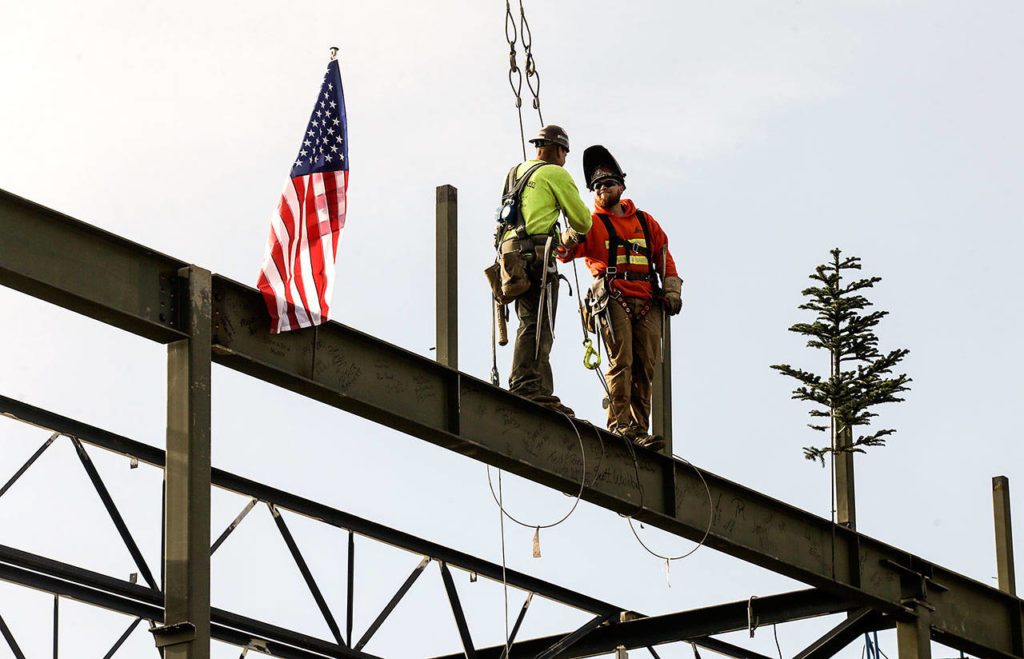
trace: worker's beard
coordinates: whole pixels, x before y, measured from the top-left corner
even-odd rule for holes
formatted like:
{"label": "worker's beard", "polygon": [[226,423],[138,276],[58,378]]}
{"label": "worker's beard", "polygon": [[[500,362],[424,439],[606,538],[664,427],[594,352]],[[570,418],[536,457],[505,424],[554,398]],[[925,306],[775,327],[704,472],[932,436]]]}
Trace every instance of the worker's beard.
{"label": "worker's beard", "polygon": [[610,209],[619,203],[623,191],[621,187],[613,188],[604,188],[595,194],[597,203],[601,208]]}

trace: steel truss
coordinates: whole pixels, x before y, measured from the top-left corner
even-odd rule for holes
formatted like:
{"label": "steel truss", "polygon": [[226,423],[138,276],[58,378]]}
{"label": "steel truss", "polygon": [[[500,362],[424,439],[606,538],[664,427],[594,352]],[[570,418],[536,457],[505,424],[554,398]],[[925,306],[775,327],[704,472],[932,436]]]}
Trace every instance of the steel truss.
{"label": "steel truss", "polygon": [[[457,627],[464,642],[464,652],[454,656],[500,657],[504,647],[475,650],[449,566],[498,582],[502,579],[502,566],[218,469],[212,469],[211,484],[250,500],[210,547],[211,556],[261,501],[268,507],[291,554],[335,639],[333,643],[215,608],[211,612],[211,636],[215,639],[282,657],[373,657],[362,651],[432,560],[438,563]],[[110,658],[145,618],[151,627],[163,616],[162,594],[84,445],[92,445],[130,458],[133,466],[141,462],[162,469],[166,461],[165,451],[1,395],[0,414],[52,432],[46,440],[0,489],[1,498],[60,436],[68,437],[148,588],[0,544],[0,579],[136,617],[105,657]],[[764,659],[759,655],[710,636],[742,628],[735,609],[743,603],[651,618],[506,568],[504,579],[510,586],[528,593],[510,636],[514,656],[554,656],[559,652],[612,652],[616,647],[647,648],[657,657],[650,645],[683,640],[740,659]],[[359,639],[353,645],[354,534],[424,555],[420,562]],[[286,510],[349,531],[347,631],[343,637],[280,510]],[[555,636],[518,643],[514,642],[534,594],[595,615],[579,629]],[[845,611],[853,605],[813,590],[759,599],[757,619],[765,625]],[[2,617],[0,629],[17,657],[21,651]],[[624,615],[634,621],[617,624]]]}
{"label": "steel truss", "polygon": [[167,472],[167,564],[180,571],[166,574],[165,608],[166,657],[207,657],[193,638],[204,639],[209,612],[209,503],[209,371],[210,360],[567,493],[580,489],[579,431],[587,456],[599,456],[581,491],[586,500],[689,539],[700,540],[707,528],[706,481],[715,513],[705,543],[725,553],[808,584],[895,621],[902,656],[930,657],[929,639],[979,656],[1024,658],[1024,607],[1018,598],[725,479],[649,451],[634,452],[612,436],[581,421],[573,428],[560,416],[470,376],[337,323],[281,335],[268,335],[264,303],[258,291],[156,252],[0,190],[0,283],[168,346],[168,453],[174,455]]}
{"label": "steel truss", "polygon": [[[432,560],[438,562],[460,631],[468,637],[468,629],[449,566],[495,581],[503,579],[501,566],[269,486],[214,468],[211,479],[214,486],[251,499],[211,546],[211,555],[218,549],[260,501],[267,506],[303,578],[334,637],[334,642],[318,639],[218,609],[212,609],[212,638],[246,647],[263,649],[278,657],[373,657],[362,651]],[[53,432],[46,441],[8,481],[0,491],[1,498],[59,436],[69,437],[106,509],[148,587],[125,581],[0,545],[0,579],[111,609],[137,618],[111,651],[111,656],[141,620],[156,621],[163,620],[163,595],[83,444],[93,445],[159,468],[165,468],[166,456],[164,451],[0,395],[0,414]],[[366,630],[353,645],[354,534],[422,555],[421,561]],[[348,575],[346,635],[342,634],[285,520],[282,509],[349,531]],[[504,577],[509,586],[527,592],[528,603],[534,594],[605,618],[618,617],[622,608],[507,568]],[[0,617],[0,630],[17,656],[21,653],[6,623]],[[528,604],[523,609],[520,624]]]}

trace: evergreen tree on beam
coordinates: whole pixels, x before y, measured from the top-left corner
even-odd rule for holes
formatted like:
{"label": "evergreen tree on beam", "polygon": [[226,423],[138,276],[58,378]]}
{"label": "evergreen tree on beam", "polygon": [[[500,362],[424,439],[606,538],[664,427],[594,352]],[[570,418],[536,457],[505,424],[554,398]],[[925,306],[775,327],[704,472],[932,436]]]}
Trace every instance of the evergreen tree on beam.
{"label": "evergreen tree on beam", "polygon": [[[840,452],[863,453],[867,446],[885,446],[886,438],[896,430],[884,429],[852,439],[852,429],[856,426],[867,426],[877,414],[871,410],[875,405],[904,401],[899,395],[908,390],[911,379],[904,374],[892,376],[893,370],[910,351],[900,348],[884,354],[877,349],[878,340],[873,330],[889,312],[868,310],[872,305],[860,292],[881,281],[881,277],[871,277],[844,283],[844,271],[862,269],[858,257],[841,257],[841,249],[831,249],[832,262],[818,266],[810,278],[818,283],[801,292],[809,300],[798,308],[817,313],[814,323],[796,323],[789,330],[809,337],[808,347],[829,351],[831,367],[828,378],[786,364],[772,365],[774,369],[799,381],[800,385],[793,392],[792,399],[809,401],[819,406],[809,412],[814,419],[829,419],[829,425],[807,424],[813,429],[831,434],[831,445],[827,447],[804,447],[804,455],[809,460],[819,460],[824,468],[827,454]],[[848,430],[852,441],[842,442],[839,437]]]}

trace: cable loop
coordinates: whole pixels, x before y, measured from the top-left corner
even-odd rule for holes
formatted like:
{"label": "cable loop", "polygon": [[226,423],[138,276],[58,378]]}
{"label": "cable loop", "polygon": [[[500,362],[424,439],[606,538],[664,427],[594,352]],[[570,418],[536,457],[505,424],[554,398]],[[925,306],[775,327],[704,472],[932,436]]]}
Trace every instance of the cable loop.
{"label": "cable loop", "polygon": [[529,27],[525,14],[525,12],[522,0],[519,1],[520,12],[520,33],[522,36],[522,42],[525,49],[529,50],[532,44],[532,33]]}
{"label": "cable loop", "polygon": [[[506,16],[505,33],[506,39],[514,53],[514,45],[517,40],[518,36],[516,25],[511,9],[510,2],[506,0]],[[508,35],[511,28],[511,36]]]}
{"label": "cable loop", "polygon": [[579,492],[575,496],[575,500],[567,513],[561,518],[554,522],[546,524],[528,524],[518,519],[508,512],[503,505],[503,499],[499,498],[494,488],[489,465],[486,466],[489,487],[491,494],[503,515],[520,526],[537,530],[549,528],[559,525],[570,517],[577,507],[582,497],[583,492],[586,486],[586,454],[582,438],[578,429],[572,419],[563,412],[559,412],[567,419],[577,436],[580,448],[582,461],[582,469]]}
{"label": "cable loop", "polygon": [[684,553],[677,556],[667,556],[659,554],[648,547],[640,537],[633,525],[633,516],[627,517],[630,528],[636,538],[642,547],[654,556],[662,560],[669,561],[679,560],[688,557],[698,550],[706,541],[712,525],[714,508],[710,488],[701,470],[688,461],[678,456],[673,454],[673,458],[686,464],[692,468],[700,478],[706,490],[708,498],[708,520],[707,527],[701,539],[694,548]]}

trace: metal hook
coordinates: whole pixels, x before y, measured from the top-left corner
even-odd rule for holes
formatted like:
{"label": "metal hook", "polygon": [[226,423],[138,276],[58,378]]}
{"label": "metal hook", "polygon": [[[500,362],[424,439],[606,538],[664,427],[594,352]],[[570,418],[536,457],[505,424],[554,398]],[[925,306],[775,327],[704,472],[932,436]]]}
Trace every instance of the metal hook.
{"label": "metal hook", "polygon": [[330,47],[330,58],[332,61],[336,59],[337,53],[339,52],[339,48],[337,47]]}

